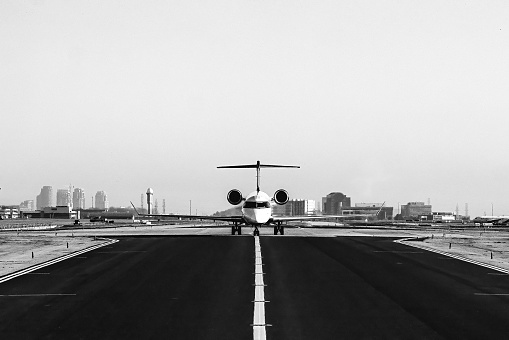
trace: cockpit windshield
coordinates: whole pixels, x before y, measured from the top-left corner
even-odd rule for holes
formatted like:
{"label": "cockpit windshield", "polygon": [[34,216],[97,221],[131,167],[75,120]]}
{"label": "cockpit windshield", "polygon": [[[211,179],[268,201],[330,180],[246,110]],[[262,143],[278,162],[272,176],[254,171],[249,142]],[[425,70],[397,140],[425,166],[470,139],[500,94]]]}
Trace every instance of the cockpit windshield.
{"label": "cockpit windshield", "polygon": [[258,202],[250,201],[246,201],[243,207],[246,208],[252,208],[250,209],[257,208],[270,208],[270,203],[266,201],[264,202]]}

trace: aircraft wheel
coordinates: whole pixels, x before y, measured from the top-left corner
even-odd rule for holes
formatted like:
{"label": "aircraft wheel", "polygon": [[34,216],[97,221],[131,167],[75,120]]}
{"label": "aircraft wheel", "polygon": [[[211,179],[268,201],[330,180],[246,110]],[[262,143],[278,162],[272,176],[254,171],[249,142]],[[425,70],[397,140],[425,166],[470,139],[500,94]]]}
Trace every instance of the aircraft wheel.
{"label": "aircraft wheel", "polygon": [[274,235],[277,235],[278,233],[278,228],[275,224],[274,229]]}
{"label": "aircraft wheel", "polygon": [[231,231],[232,235],[235,235],[236,231],[236,230],[235,226],[232,226],[232,230]]}
{"label": "aircraft wheel", "polygon": [[238,230],[238,235],[241,235],[241,228],[239,225]]}
{"label": "aircraft wheel", "polygon": [[284,235],[284,226],[281,226],[280,229],[280,234],[283,235]]}

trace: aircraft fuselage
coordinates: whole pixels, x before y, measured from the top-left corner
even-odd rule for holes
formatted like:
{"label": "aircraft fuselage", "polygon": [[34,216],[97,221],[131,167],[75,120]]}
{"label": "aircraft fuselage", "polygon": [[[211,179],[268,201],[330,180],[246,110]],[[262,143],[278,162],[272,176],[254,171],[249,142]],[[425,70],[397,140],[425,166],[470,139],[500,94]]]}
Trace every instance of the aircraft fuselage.
{"label": "aircraft fuselage", "polygon": [[248,224],[257,225],[261,225],[265,224],[272,218],[271,203],[271,198],[265,193],[261,191],[254,191],[248,195],[243,203],[242,210],[242,214],[244,219]]}

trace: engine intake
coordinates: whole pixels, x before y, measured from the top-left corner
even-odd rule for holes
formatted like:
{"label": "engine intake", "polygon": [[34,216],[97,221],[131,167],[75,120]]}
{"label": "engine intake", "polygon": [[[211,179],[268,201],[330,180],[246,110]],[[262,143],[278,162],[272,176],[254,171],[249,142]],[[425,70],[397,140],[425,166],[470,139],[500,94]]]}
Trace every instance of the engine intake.
{"label": "engine intake", "polygon": [[233,189],[228,192],[227,197],[228,202],[233,205],[237,205],[241,203],[243,199],[242,194],[239,190],[235,189]]}
{"label": "engine intake", "polygon": [[287,203],[289,199],[289,196],[287,191],[283,189],[280,189],[276,191],[274,195],[274,201],[279,205],[283,205]]}

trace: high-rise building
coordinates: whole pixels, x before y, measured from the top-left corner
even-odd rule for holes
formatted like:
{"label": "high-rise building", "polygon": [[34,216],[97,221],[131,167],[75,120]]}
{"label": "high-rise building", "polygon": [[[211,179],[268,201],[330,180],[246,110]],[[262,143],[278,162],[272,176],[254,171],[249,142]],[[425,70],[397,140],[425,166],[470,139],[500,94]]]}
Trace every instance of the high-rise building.
{"label": "high-rise building", "polygon": [[85,193],[83,189],[79,188],[75,188],[73,192],[73,208],[76,209],[85,209]]}
{"label": "high-rise building", "polygon": [[106,193],[103,191],[98,191],[95,196],[95,208],[98,209],[103,209],[105,210],[109,208],[109,204],[108,202]]}
{"label": "high-rise building", "polygon": [[71,206],[72,203],[69,189],[57,189],[57,206]]}
{"label": "high-rise building", "polygon": [[43,186],[41,190],[41,192],[36,198],[36,206],[37,210],[41,210],[45,207],[49,207],[53,206],[53,188],[50,186]]}
{"label": "high-rise building", "polygon": [[342,209],[351,207],[351,198],[339,192],[334,192],[322,198],[322,213],[328,215],[342,215]]}
{"label": "high-rise building", "polygon": [[34,200],[26,200],[21,203],[20,202],[19,210],[22,211],[34,211],[35,209]]}

